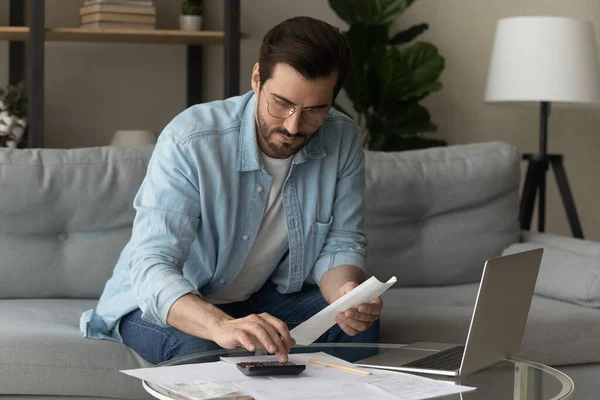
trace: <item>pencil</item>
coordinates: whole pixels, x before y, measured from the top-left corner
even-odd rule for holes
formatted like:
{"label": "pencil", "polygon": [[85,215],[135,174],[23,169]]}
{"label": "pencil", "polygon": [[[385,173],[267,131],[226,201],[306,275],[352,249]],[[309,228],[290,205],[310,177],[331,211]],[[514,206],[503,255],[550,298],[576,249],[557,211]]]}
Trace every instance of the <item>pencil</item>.
{"label": "pencil", "polygon": [[309,361],[310,363],[319,365],[338,369],[343,370],[350,372],[366,375],[370,375],[370,372],[368,371],[356,368],[340,365],[332,363],[321,361],[314,359],[310,359]]}

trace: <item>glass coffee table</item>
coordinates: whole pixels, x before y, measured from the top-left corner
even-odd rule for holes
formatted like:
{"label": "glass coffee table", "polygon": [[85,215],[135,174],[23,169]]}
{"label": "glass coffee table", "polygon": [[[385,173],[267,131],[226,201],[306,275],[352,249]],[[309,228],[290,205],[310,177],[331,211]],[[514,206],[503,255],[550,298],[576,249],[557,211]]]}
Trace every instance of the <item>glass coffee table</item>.
{"label": "glass coffee table", "polygon": [[[566,400],[571,398],[574,388],[572,380],[565,374],[553,368],[537,363],[520,359],[509,359],[497,365],[463,379],[431,375],[421,375],[426,377],[477,388],[477,390],[438,398],[445,400]],[[374,355],[396,350],[404,346],[396,344],[314,344],[309,346],[300,346],[292,349],[291,354],[304,353],[323,352],[353,363]],[[252,353],[242,349],[212,351],[178,358],[156,365],[160,367],[220,361],[220,356],[229,357],[241,357],[259,355],[265,355],[264,350]],[[161,400],[184,400],[187,399],[159,385],[146,381],[142,381],[143,386],[148,393]],[[253,398],[240,393],[226,397],[217,397],[218,399],[241,400],[249,400]]]}

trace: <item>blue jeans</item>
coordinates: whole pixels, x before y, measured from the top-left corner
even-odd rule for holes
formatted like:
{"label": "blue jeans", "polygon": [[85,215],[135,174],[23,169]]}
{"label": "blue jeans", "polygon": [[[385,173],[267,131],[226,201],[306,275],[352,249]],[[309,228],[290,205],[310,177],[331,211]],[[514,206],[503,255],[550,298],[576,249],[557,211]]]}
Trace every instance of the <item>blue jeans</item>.
{"label": "blue jeans", "polygon": [[[141,317],[141,311],[137,309],[122,318],[119,327],[124,343],[144,358],[154,364],[166,361],[178,357],[222,348],[214,342],[189,335],[173,327],[161,327],[144,321]],[[218,305],[221,310],[235,318],[266,312],[283,321],[287,324],[290,330],[311,317],[328,305],[316,285],[305,285],[300,292],[288,294],[282,294],[276,291],[275,286],[269,282],[260,290],[244,302]],[[379,321],[376,321],[369,329],[354,336],[349,336],[336,324],[317,339],[315,343],[379,343]]]}

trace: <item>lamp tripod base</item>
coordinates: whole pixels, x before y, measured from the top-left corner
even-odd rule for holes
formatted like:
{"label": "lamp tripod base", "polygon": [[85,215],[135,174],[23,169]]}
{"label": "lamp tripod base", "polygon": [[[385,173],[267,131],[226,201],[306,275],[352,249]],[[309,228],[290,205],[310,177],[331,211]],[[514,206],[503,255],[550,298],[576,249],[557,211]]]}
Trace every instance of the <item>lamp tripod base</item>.
{"label": "lamp tripod base", "polygon": [[583,239],[583,233],[563,164],[563,156],[558,154],[550,154],[546,155],[534,154],[524,154],[523,159],[529,161],[520,206],[520,219],[521,229],[526,230],[530,229],[535,202],[537,193],[539,196],[539,201],[538,208],[539,213],[538,224],[538,232],[544,232],[546,173],[550,165],[552,166],[571,230],[574,237]]}

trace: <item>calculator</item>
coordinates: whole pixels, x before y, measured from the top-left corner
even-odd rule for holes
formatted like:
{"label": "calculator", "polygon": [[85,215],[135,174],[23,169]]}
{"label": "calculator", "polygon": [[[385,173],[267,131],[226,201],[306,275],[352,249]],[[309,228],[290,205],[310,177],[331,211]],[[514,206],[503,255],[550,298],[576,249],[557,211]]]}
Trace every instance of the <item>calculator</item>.
{"label": "calculator", "polygon": [[251,376],[280,375],[293,375],[298,374],[305,370],[305,365],[295,364],[291,362],[267,361],[262,362],[240,362],[236,364],[237,368],[246,375]]}

